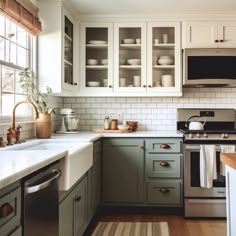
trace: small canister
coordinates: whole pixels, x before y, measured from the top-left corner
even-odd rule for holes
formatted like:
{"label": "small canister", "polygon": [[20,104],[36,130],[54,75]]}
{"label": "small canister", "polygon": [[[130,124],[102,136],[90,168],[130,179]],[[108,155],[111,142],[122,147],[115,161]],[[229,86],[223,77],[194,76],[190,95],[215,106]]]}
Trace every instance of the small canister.
{"label": "small canister", "polygon": [[105,130],[109,130],[110,127],[110,123],[109,116],[106,116],[104,120],[104,128]]}
{"label": "small canister", "polygon": [[111,130],[117,130],[118,128],[118,120],[116,119],[112,119],[111,122]]}

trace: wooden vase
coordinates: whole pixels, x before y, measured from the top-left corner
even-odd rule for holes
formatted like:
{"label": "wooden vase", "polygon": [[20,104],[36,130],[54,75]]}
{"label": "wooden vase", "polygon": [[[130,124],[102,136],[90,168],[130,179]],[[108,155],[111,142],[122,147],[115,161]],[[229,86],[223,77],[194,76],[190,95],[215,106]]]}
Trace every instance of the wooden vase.
{"label": "wooden vase", "polygon": [[41,113],[40,112],[39,117],[36,121],[36,137],[40,139],[46,139],[51,137],[51,132],[52,134],[51,128],[52,130],[52,124],[51,115],[47,113]]}

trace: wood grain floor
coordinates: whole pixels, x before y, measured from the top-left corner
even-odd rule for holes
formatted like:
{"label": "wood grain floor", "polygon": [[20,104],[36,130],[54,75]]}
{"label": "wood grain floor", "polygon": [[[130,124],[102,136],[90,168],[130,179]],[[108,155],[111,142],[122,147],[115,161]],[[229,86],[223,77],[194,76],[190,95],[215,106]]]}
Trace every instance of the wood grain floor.
{"label": "wood grain floor", "polygon": [[170,234],[170,236],[226,236],[226,220],[192,219],[186,219],[182,216],[168,215],[146,214],[112,214],[108,215],[101,215],[95,219],[92,225],[90,225],[90,229],[85,234],[86,236],[90,236],[98,221],[117,221],[130,222],[128,221],[135,222],[159,222],[163,221],[168,223]]}

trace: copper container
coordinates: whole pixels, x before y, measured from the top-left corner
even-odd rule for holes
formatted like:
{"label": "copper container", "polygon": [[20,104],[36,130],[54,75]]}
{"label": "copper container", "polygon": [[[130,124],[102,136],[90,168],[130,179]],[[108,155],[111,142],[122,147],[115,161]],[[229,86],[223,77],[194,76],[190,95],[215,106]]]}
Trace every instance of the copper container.
{"label": "copper container", "polygon": [[110,126],[111,130],[117,130],[118,128],[118,120],[116,119],[112,119],[111,122]]}

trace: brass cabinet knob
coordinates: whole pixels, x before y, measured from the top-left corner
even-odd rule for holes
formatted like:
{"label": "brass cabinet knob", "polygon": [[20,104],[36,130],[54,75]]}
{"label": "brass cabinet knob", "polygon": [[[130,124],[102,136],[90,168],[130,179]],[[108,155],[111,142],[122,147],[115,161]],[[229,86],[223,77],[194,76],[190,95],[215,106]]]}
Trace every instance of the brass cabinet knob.
{"label": "brass cabinet knob", "polygon": [[159,191],[163,193],[167,193],[171,191],[167,188],[164,187],[159,190]]}
{"label": "brass cabinet knob", "polygon": [[161,144],[160,147],[162,149],[170,149],[170,146],[167,144]]}
{"label": "brass cabinet knob", "polygon": [[164,167],[168,167],[170,164],[167,162],[162,162],[161,161],[160,166]]}

